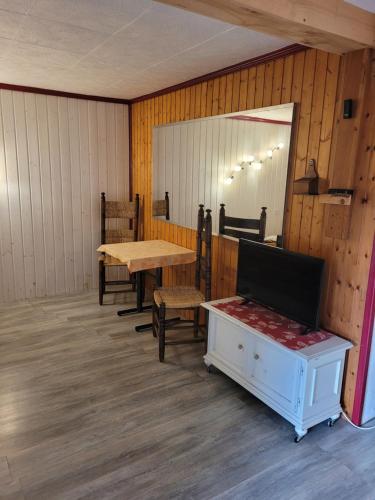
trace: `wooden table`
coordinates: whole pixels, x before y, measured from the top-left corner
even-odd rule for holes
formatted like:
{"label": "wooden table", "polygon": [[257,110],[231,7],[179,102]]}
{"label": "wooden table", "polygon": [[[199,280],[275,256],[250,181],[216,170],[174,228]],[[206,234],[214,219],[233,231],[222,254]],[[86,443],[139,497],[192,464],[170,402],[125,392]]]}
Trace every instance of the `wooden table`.
{"label": "wooden table", "polygon": [[[193,263],[196,259],[196,255],[194,251],[163,240],[148,240],[142,241],[124,243],[106,244],[101,245],[96,251],[105,253],[127,266],[130,273],[136,273],[136,283],[137,305],[135,308],[130,308],[118,311],[118,315],[121,316],[131,313],[139,313],[151,308],[153,306],[143,304],[144,294],[144,289],[142,276],[142,272],[147,270],[156,269],[156,275],[157,287],[162,286],[162,268],[169,266]],[[148,324],[136,326],[136,331],[142,331],[148,329],[152,325]]]}

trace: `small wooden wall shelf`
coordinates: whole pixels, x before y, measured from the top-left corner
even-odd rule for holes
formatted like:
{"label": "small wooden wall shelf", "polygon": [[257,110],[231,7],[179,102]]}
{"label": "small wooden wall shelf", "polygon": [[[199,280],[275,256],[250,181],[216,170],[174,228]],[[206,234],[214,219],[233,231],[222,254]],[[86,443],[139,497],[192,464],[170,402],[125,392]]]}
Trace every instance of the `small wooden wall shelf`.
{"label": "small wooden wall shelf", "polygon": [[320,194],[319,197],[319,203],[323,204],[334,205],[342,205],[347,206],[351,205],[352,199],[352,195],[334,194],[326,193],[328,194]]}

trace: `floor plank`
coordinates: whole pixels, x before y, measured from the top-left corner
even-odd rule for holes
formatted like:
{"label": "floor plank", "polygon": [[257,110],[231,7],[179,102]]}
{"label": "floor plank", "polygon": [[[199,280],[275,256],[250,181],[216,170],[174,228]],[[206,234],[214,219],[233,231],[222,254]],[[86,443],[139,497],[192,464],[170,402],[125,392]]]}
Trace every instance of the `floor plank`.
{"label": "floor plank", "polygon": [[[357,431],[341,419],[332,430],[323,424],[314,428],[299,445],[294,444],[292,426],[220,372],[208,374],[202,361],[203,348],[202,344],[167,347],[165,364],[158,363],[156,342],[150,333],[137,334],[133,325],[150,320],[147,314],[119,318],[115,312],[120,306],[106,297],[106,306],[98,307],[96,293],[87,293],[73,296],[37,299],[0,307],[1,320],[0,339],[0,435],[0,498],[9,499],[186,499],[250,499],[291,500],[375,498],[374,455],[375,433]],[[125,298],[130,305],[134,300],[134,294]]]}

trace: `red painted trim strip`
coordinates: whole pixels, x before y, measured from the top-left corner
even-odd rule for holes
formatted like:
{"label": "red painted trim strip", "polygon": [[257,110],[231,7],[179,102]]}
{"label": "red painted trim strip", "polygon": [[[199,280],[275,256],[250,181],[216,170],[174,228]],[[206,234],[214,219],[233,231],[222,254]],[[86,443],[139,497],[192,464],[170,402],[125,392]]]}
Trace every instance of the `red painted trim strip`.
{"label": "red painted trim strip", "polygon": [[137,97],[131,100],[132,104],[165,94],[203,82],[238,71],[252,67],[278,58],[283,57],[308,49],[309,48],[299,44],[294,44],[287,46],[257,57],[232,65],[186,81],[142,96]]}
{"label": "red painted trim strip", "polygon": [[355,393],[353,412],[353,422],[357,425],[361,424],[363,408],[365,396],[367,377],[373,332],[375,311],[375,238],[374,236],[372,254],[369,273],[368,287],[367,290],[363,326],[362,331],[360,351]]}
{"label": "red painted trim strip", "polygon": [[99,96],[82,94],[73,93],[61,91],[42,88],[16,85],[3,83],[0,83],[0,89],[16,91],[24,92],[47,95],[63,97],[79,99],[90,100],[96,101],[113,103],[120,104],[129,105],[131,101],[127,99],[122,99]]}
{"label": "red painted trim strip", "polygon": [[271,124],[286,125],[291,126],[292,122],[280,120],[276,120],[257,117],[255,117],[244,115],[237,115],[235,116],[231,116],[225,117],[228,119],[244,121],[258,122]]}

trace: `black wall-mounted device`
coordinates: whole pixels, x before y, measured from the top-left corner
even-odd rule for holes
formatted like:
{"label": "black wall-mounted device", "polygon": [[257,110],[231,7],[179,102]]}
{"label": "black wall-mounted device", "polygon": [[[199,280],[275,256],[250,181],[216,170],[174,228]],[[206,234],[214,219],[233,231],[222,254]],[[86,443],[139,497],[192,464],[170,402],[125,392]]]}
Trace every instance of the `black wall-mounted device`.
{"label": "black wall-mounted device", "polygon": [[351,99],[345,99],[344,101],[344,105],[343,118],[346,119],[352,118],[353,114],[353,100]]}

